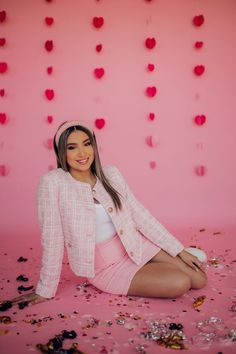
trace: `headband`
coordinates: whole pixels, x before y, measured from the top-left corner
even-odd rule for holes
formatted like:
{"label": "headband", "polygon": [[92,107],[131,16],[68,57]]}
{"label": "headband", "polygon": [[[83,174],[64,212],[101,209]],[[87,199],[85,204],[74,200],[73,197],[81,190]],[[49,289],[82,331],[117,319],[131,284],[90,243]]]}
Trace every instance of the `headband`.
{"label": "headband", "polygon": [[93,134],[94,134],[93,130],[88,125],[88,124],[82,121],[73,120],[71,121],[67,121],[60,126],[57,131],[55,137],[55,142],[58,147],[59,140],[62,133],[66,130],[71,127],[78,126],[78,125],[86,128]]}

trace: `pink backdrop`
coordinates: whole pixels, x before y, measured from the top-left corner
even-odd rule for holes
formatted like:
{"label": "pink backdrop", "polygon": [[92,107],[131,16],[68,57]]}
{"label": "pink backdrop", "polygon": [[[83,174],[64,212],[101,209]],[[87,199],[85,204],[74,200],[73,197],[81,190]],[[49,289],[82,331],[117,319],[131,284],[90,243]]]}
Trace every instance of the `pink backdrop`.
{"label": "pink backdrop", "polygon": [[[55,163],[53,151],[46,147],[47,140],[52,138],[58,124],[67,119],[82,119],[94,124],[95,119],[103,117],[107,123],[101,131],[95,127],[103,164],[115,164],[120,168],[136,195],[162,223],[172,230],[193,227],[217,228],[221,227],[232,228],[236,226],[236,166],[235,162],[236,140],[236,107],[235,103],[236,81],[236,14],[236,2],[232,0],[154,0],[150,2],[142,0],[56,0],[49,2],[42,0],[0,0],[0,12],[6,10],[7,18],[0,25],[0,38],[6,38],[6,44],[0,47],[0,62],[8,62],[8,71],[0,75],[0,89],[5,89],[5,95],[0,98],[0,113],[7,113],[8,124],[0,124],[0,165],[10,169],[7,176],[0,176],[1,200],[1,236],[4,242],[20,243],[38,241],[38,230],[35,203],[35,197],[38,180]],[[104,25],[99,29],[92,27],[93,16],[104,16]],[[198,28],[192,24],[193,16],[204,14],[205,22]],[[158,94],[152,98],[145,96],[146,86],[157,86]],[[145,47],[145,40],[148,36],[157,40],[157,46],[150,50]],[[204,114],[207,119],[205,125],[197,126],[194,122],[194,116]],[[94,78],[93,69],[101,67],[105,68],[105,75],[100,79]],[[203,64],[206,72],[201,76],[194,75],[193,67]],[[48,88],[55,90],[55,98],[50,101],[45,98],[44,90]],[[194,169],[199,165],[206,165],[206,175],[197,176]],[[44,49],[45,40],[53,40],[54,48],[50,53]],[[150,135],[158,143],[151,148],[145,141]],[[55,18],[52,26],[47,26],[43,20],[46,16]],[[195,41],[203,41],[204,45],[200,50],[194,47]],[[155,70],[151,72],[147,70],[147,63],[155,64]],[[156,118],[153,122],[147,118],[150,112],[155,113]],[[100,42],[104,47],[99,54],[95,48]],[[47,115],[55,117],[52,125],[47,122]],[[48,75],[46,69],[49,65],[53,67],[53,73]],[[155,168],[150,167],[150,161],[157,163]],[[1,174],[6,173],[2,166]]]}

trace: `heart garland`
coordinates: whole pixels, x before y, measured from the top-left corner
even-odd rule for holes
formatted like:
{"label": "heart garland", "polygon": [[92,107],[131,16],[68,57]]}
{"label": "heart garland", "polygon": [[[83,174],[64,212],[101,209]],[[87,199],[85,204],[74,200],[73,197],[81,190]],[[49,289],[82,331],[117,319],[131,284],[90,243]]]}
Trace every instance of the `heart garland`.
{"label": "heart garland", "polygon": [[45,23],[49,26],[51,26],[54,22],[54,18],[52,17],[45,17]]}
{"label": "heart garland", "polygon": [[99,129],[101,129],[105,126],[106,122],[104,118],[97,118],[95,121],[95,126]]}
{"label": "heart garland", "polygon": [[0,122],[3,126],[4,125],[7,123],[7,118],[6,113],[0,113]]}
{"label": "heart garland", "polygon": [[195,75],[200,76],[205,72],[205,68],[204,65],[198,65],[194,67],[194,71]]}
{"label": "heart garland", "polygon": [[97,79],[101,79],[105,73],[105,70],[102,68],[95,68],[94,70],[94,74]]}
{"label": "heart garland", "polygon": [[206,120],[206,116],[204,115],[199,115],[195,116],[194,120],[196,124],[200,126],[204,124],[205,124]]}
{"label": "heart garland", "polygon": [[153,113],[149,113],[149,120],[154,121],[155,119],[155,114]]}
{"label": "heart garland", "polygon": [[149,147],[156,147],[158,143],[156,137],[152,136],[149,136],[146,138],[146,142]]}
{"label": "heart garland", "polygon": [[47,40],[45,43],[45,49],[49,52],[51,52],[53,49],[53,41],[51,40]]}
{"label": "heart garland", "polygon": [[150,161],[150,163],[149,164],[151,169],[155,169],[156,167],[156,161]]}
{"label": "heart garland", "polygon": [[196,41],[195,44],[195,48],[198,49],[202,48],[204,43],[202,42],[204,41]]}
{"label": "heart garland", "polygon": [[157,88],[154,86],[150,87],[147,87],[146,89],[146,93],[148,97],[154,97],[157,93]]}
{"label": "heart garland", "polygon": [[145,40],[145,44],[148,49],[153,49],[156,45],[156,41],[154,37],[152,38],[148,38]]}
{"label": "heart garland", "polygon": [[195,171],[196,175],[199,176],[204,176],[206,173],[206,167],[202,165],[198,165],[200,166],[196,166]]}
{"label": "heart garland", "polygon": [[45,95],[48,100],[52,100],[54,97],[54,90],[52,89],[46,89],[45,91]]}
{"label": "heart garland", "polygon": [[4,38],[0,38],[0,46],[2,46],[3,47],[6,43],[6,39]]}
{"label": "heart garland", "polygon": [[0,95],[2,98],[5,94],[5,90],[4,89],[0,89]]}
{"label": "heart garland", "polygon": [[47,67],[47,72],[50,76],[51,75],[53,71],[53,67],[52,66],[48,66],[50,67]]}
{"label": "heart garland", "polygon": [[47,122],[50,124],[54,123],[53,122],[53,116],[49,115],[48,117],[47,115]]}
{"label": "heart garland", "polygon": [[4,10],[2,11],[0,11],[0,21],[1,23],[5,21],[7,16],[6,13],[6,11]]}
{"label": "heart garland", "polygon": [[104,24],[104,18],[102,17],[93,17],[93,21],[92,22],[94,27],[97,28],[101,28]]}
{"label": "heart garland", "polygon": [[5,62],[0,62],[0,73],[5,73],[8,69],[8,64]]}
{"label": "heart garland", "polygon": [[102,44],[98,44],[97,46],[96,44],[96,51],[99,52],[102,50]]}
{"label": "heart garland", "polygon": [[151,72],[154,71],[155,67],[155,65],[153,64],[148,64],[147,69],[149,69],[147,70]]}
{"label": "heart garland", "polygon": [[205,20],[203,15],[198,15],[194,17],[193,20],[193,24],[198,27],[199,27],[204,23],[204,19]]}
{"label": "heart garland", "polygon": [[8,175],[10,170],[8,166],[4,165],[0,165],[0,174],[3,178],[4,177]]}
{"label": "heart garland", "polygon": [[47,149],[52,150],[53,148],[53,140],[54,139],[50,138],[46,140],[44,144]]}

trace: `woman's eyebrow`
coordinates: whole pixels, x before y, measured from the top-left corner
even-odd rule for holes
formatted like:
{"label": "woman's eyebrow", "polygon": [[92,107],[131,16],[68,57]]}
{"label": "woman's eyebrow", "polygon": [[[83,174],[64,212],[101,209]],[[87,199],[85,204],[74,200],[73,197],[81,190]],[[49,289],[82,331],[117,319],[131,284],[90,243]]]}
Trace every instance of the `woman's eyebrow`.
{"label": "woman's eyebrow", "polygon": [[[72,145],[76,145],[78,144],[74,142],[74,144],[72,141],[71,143],[67,143],[67,146]],[[83,141],[81,142],[83,143],[90,142],[90,139],[88,138]]]}

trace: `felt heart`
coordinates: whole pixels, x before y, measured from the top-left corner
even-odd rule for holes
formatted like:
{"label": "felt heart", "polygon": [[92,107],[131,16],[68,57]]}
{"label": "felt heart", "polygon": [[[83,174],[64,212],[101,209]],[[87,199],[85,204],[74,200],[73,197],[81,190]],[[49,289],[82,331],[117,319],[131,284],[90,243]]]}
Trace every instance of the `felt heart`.
{"label": "felt heart", "polygon": [[195,170],[196,175],[200,176],[204,176],[206,173],[206,167],[202,165],[200,165],[196,167]]}
{"label": "felt heart", "polygon": [[50,125],[53,121],[53,116],[48,116],[47,119],[47,120]]}
{"label": "felt heart", "polygon": [[194,17],[193,20],[193,24],[198,27],[202,25],[204,22],[204,16],[202,15],[198,15]]}
{"label": "felt heart", "polygon": [[196,115],[194,119],[196,124],[199,125],[203,125],[206,121],[206,116],[204,115]]}
{"label": "felt heart", "polygon": [[0,11],[0,22],[4,22],[6,19],[6,11]]}
{"label": "felt heart", "polygon": [[51,66],[49,67],[47,67],[47,72],[49,75],[52,74],[53,71],[53,67]]}
{"label": "felt heart", "polygon": [[199,49],[203,47],[203,41],[196,41],[195,44],[195,48]]}
{"label": "felt heart", "polygon": [[0,165],[0,175],[3,176],[3,177],[8,175],[9,173],[9,167],[5,165]]}
{"label": "felt heart", "polygon": [[47,40],[45,43],[45,49],[50,52],[51,51],[53,50],[53,41],[51,40]]}
{"label": "felt heart", "polygon": [[147,96],[152,97],[154,97],[156,95],[157,91],[156,87],[154,86],[150,87],[148,87],[146,88],[146,92]]}
{"label": "felt heart", "polygon": [[6,39],[4,38],[0,38],[0,46],[4,46],[6,43]]}
{"label": "felt heart", "polygon": [[148,64],[148,69],[149,71],[153,71],[155,69],[155,65],[153,64]]}
{"label": "felt heart", "polygon": [[95,125],[98,129],[102,129],[105,125],[105,119],[103,118],[97,118],[95,121]]}
{"label": "felt heart", "polygon": [[154,161],[150,161],[150,163],[149,164],[151,169],[155,169],[156,167],[156,162]]}
{"label": "felt heart", "polygon": [[46,0],[46,2],[52,2],[54,0]]}
{"label": "felt heart", "polygon": [[149,113],[149,118],[152,122],[155,118],[155,114],[153,113]]}
{"label": "felt heart", "polygon": [[104,21],[103,17],[94,17],[93,19],[93,23],[94,27],[99,28],[101,28],[103,26],[104,22]]}
{"label": "felt heart", "polygon": [[51,17],[45,17],[45,23],[49,26],[50,26],[54,23],[54,19]]}
{"label": "felt heart", "polygon": [[103,76],[105,72],[103,68],[96,68],[95,70],[94,68],[94,73],[95,77],[99,79],[103,77],[101,76]]}
{"label": "felt heart", "polygon": [[53,140],[54,139],[50,138],[46,140],[45,143],[45,147],[50,150],[54,149],[53,148]]}
{"label": "felt heart", "polygon": [[54,97],[54,90],[52,89],[46,89],[45,92],[45,96],[46,96],[48,100],[52,100]]}
{"label": "felt heart", "polygon": [[102,44],[98,44],[97,46],[96,44],[96,51],[99,52],[102,50]]}
{"label": "felt heart", "polygon": [[205,69],[204,65],[198,65],[194,67],[194,73],[199,76],[203,74],[205,70]]}
{"label": "felt heart", "polygon": [[7,71],[8,67],[7,63],[5,62],[0,62],[0,73],[5,73]]}
{"label": "felt heart", "polygon": [[7,117],[5,113],[0,113],[0,123],[4,125],[4,123],[5,125],[7,121]]}
{"label": "felt heart", "polygon": [[148,146],[152,147],[156,147],[157,145],[157,139],[153,136],[149,136],[146,138],[146,142]]}
{"label": "felt heart", "polygon": [[5,90],[4,89],[0,89],[0,95],[2,98],[5,94]]}
{"label": "felt heart", "polygon": [[156,42],[155,38],[147,38],[145,42],[145,44],[148,49],[152,49],[156,46]]}

